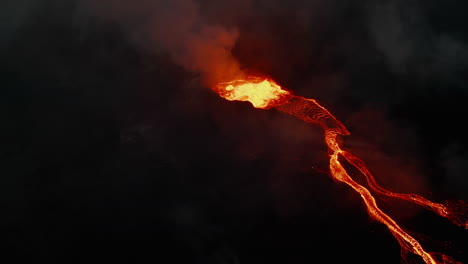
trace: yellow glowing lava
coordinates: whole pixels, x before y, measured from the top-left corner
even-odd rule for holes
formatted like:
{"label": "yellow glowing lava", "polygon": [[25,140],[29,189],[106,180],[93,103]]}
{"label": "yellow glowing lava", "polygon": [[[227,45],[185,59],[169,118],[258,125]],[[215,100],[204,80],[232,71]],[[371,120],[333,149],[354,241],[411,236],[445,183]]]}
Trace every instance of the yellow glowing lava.
{"label": "yellow glowing lava", "polygon": [[261,108],[265,109],[271,107],[272,104],[283,97],[290,94],[289,92],[282,90],[280,86],[273,81],[268,79],[251,78],[246,80],[237,80],[229,82],[219,84],[217,87],[217,92],[224,98],[231,101],[246,101],[250,102],[253,106],[257,108]]}

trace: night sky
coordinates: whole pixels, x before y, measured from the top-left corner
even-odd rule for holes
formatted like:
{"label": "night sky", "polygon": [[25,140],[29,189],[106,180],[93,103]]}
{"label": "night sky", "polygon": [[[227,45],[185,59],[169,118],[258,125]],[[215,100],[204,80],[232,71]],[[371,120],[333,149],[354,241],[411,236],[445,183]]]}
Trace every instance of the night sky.
{"label": "night sky", "polygon": [[[226,101],[207,87],[213,72],[219,69],[218,49],[225,51],[246,72],[269,76],[296,95],[316,99],[347,126],[352,135],[340,138],[343,147],[364,160],[382,186],[395,192],[416,193],[437,202],[468,200],[468,137],[464,126],[468,113],[468,26],[465,16],[468,5],[460,1],[412,0],[357,1],[319,0],[308,1],[252,0],[228,1],[200,0],[127,1],[107,0],[15,0],[0,3],[0,112],[2,127],[0,134],[0,244],[4,263],[164,263],[228,264],[293,263],[401,263],[400,246],[384,225],[370,219],[359,196],[346,185],[334,182],[328,172],[328,154],[321,129],[275,110],[254,109],[249,103]],[[468,264],[468,234],[466,230],[416,205],[390,199],[378,199],[378,204],[430,252],[440,252]],[[418,257],[408,256],[409,263],[423,263]]]}

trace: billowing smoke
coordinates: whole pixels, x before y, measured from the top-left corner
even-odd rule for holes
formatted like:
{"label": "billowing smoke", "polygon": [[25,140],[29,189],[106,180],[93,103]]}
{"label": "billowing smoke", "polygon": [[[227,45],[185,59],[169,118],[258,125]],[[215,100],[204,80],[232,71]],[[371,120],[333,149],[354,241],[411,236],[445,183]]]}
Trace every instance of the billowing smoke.
{"label": "billowing smoke", "polygon": [[[90,18],[110,22],[119,27],[135,42],[147,51],[169,54],[173,61],[187,70],[201,75],[205,85],[209,86],[241,76],[246,69],[275,75],[289,82],[308,79],[309,84],[321,79],[326,80],[333,76],[334,81],[355,70],[384,65],[391,73],[403,78],[410,77],[421,85],[431,82],[449,82],[456,86],[461,84],[460,74],[468,63],[468,50],[462,36],[455,32],[434,27],[429,14],[439,6],[435,4],[422,5],[417,1],[389,1],[361,3],[345,3],[341,1],[295,1],[291,2],[258,0],[229,1],[193,0],[124,1],[108,0],[93,1],[81,0],[78,5],[82,9],[77,15],[78,22]],[[334,88],[332,92],[341,92],[339,88]],[[305,83],[293,83],[300,87]],[[377,91],[361,91],[371,94]],[[332,87],[333,83],[322,84]],[[363,37],[356,40],[356,34]],[[326,97],[328,91],[321,91]]]}
{"label": "billowing smoke", "polygon": [[200,13],[200,3],[192,0],[126,1],[115,1],[104,0],[100,1],[86,1],[87,8],[92,7],[91,12],[100,19],[110,20],[122,27],[132,39],[144,48],[153,52],[161,52],[169,54],[174,62],[189,71],[200,74],[205,84],[211,87],[222,81],[227,81],[242,75],[239,64],[231,53],[238,37],[238,32],[235,27],[226,27],[214,22],[207,21]]}

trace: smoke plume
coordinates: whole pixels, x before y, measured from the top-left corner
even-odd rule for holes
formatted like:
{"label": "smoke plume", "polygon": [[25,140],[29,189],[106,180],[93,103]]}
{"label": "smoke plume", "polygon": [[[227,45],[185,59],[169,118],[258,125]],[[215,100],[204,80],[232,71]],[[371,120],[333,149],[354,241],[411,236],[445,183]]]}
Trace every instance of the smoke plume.
{"label": "smoke plume", "polygon": [[90,1],[85,4],[92,6],[92,12],[100,18],[118,23],[129,36],[142,47],[152,52],[160,52],[168,54],[175,63],[183,67],[188,71],[200,74],[205,85],[212,86],[220,82],[229,80],[238,77],[242,74],[239,64],[231,52],[238,37],[238,32],[235,27],[225,27],[216,23],[211,23],[201,16],[199,3],[191,0],[129,1],[114,1],[104,0],[102,1]]}

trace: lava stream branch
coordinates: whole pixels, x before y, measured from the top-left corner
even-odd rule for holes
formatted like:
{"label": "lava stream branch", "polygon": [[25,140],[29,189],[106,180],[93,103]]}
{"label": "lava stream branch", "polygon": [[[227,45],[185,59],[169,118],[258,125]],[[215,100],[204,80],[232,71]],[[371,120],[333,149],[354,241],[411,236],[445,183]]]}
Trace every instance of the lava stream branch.
{"label": "lava stream branch", "polygon": [[[381,187],[376,181],[374,177],[365,164],[361,159],[346,151],[341,150],[341,154],[349,163],[360,171],[365,177],[370,188],[378,194],[415,203],[422,206],[427,209],[432,211],[441,216],[446,218],[457,225],[468,229],[467,209],[466,204],[462,201],[455,202],[449,201],[446,205],[433,202],[417,194],[404,194],[392,192]],[[341,135],[348,135],[350,134],[346,127],[330,113],[327,109],[322,106],[315,100],[292,95],[283,96],[284,101],[280,104],[274,107],[278,110],[294,116],[306,122],[319,125],[327,132],[332,132]]]}
{"label": "lava stream branch", "polygon": [[376,181],[374,177],[365,164],[361,159],[346,151],[342,151],[341,153],[344,158],[352,165],[356,168],[364,175],[369,186],[372,190],[381,195],[392,197],[398,199],[409,201],[422,206],[434,212],[439,215],[448,219],[455,224],[459,226],[464,227],[468,230],[468,222],[466,218],[466,214],[456,209],[464,206],[464,201],[458,201],[458,203],[447,203],[447,205],[442,204],[433,202],[419,195],[415,194],[408,194],[396,193],[385,189],[380,186]]}
{"label": "lava stream branch", "polygon": [[442,254],[442,262],[437,261],[427,252],[423,248],[419,242],[405,231],[389,216],[379,208],[373,196],[369,190],[352,179],[338,159],[342,157],[361,172],[365,177],[370,189],[378,194],[409,201],[423,206],[428,209],[433,211],[441,216],[449,219],[456,224],[468,228],[466,219],[467,211],[466,205],[462,202],[444,205],[432,202],[416,194],[402,194],[391,192],[379,186],[363,161],[350,153],[341,149],[336,139],[338,135],[346,136],[350,134],[346,127],[314,99],[309,99],[293,95],[287,91],[281,89],[273,80],[254,78],[221,83],[213,89],[222,97],[231,101],[247,101],[257,108],[268,109],[273,108],[296,117],[308,123],[315,124],[323,128],[325,133],[325,142],[329,149],[330,161],[329,165],[331,176],[337,181],[342,182],[348,185],[362,197],[370,216],[386,226],[398,241],[402,249],[420,256],[426,264],[457,263],[449,257]]}
{"label": "lava stream branch", "polygon": [[[386,226],[397,240],[403,249],[420,256],[426,264],[439,264],[428,252],[426,252],[417,240],[406,232],[389,216],[382,211],[378,206],[374,198],[369,190],[352,179],[338,160],[339,156],[344,157],[349,163],[355,167],[365,176],[370,188],[380,194],[413,202],[431,210],[442,216],[450,219],[459,226],[465,226],[460,213],[460,217],[452,217],[452,215],[457,215],[448,211],[447,207],[442,204],[432,202],[416,194],[401,194],[392,192],[385,189],[378,185],[373,176],[369,171],[362,160],[348,152],[341,149],[336,139],[337,135],[349,135],[350,133],[342,123],[338,120],[325,108],[319,104],[316,100],[303,98],[296,96],[290,96],[286,103],[274,107],[281,111],[292,115],[309,123],[317,124],[325,130],[325,141],[328,147],[330,155],[330,170],[332,178],[348,185],[355,191],[359,193],[365,204],[368,212],[370,216]],[[444,263],[453,262],[449,257],[442,254],[443,255]]]}
{"label": "lava stream branch", "polygon": [[385,224],[397,240],[402,248],[420,256],[427,264],[437,264],[436,260],[428,253],[424,250],[419,242],[406,232],[390,217],[379,208],[374,198],[367,188],[359,184],[352,179],[338,160],[340,154],[344,154],[336,141],[336,133],[327,130],[325,139],[329,149],[332,153],[330,156],[330,169],[333,179],[344,183],[348,185],[360,195],[366,205],[368,212],[370,216],[383,224]]}

